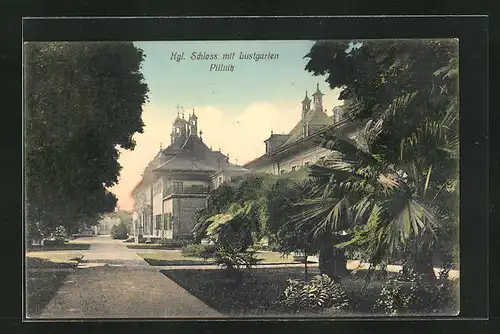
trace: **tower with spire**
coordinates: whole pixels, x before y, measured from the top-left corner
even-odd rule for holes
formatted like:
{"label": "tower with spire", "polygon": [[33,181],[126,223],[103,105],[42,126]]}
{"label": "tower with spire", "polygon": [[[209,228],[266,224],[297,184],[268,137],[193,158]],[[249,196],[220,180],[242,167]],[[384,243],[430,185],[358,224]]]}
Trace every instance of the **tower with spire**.
{"label": "tower with spire", "polygon": [[184,110],[182,113],[182,118],[180,117],[180,113],[179,106],[177,106],[178,111],[177,112],[177,116],[173,123],[172,127],[171,138],[171,144],[172,144],[181,138],[185,139],[186,137],[187,139],[188,131],[188,122],[184,117]]}
{"label": "tower with spire", "polygon": [[302,120],[304,120],[305,119],[307,114],[310,110],[311,105],[311,101],[309,97],[308,96],[307,90],[306,89],[305,97],[303,101],[302,102]]}
{"label": "tower with spire", "polygon": [[197,123],[198,118],[195,114],[194,108],[193,111],[189,118],[188,123],[189,121],[189,135],[197,136],[198,132],[198,128]]}
{"label": "tower with spire", "polygon": [[324,94],[320,91],[319,87],[319,83],[317,83],[317,89],[315,93],[313,95],[313,101],[315,110],[323,111],[323,100],[322,102],[323,96]]}

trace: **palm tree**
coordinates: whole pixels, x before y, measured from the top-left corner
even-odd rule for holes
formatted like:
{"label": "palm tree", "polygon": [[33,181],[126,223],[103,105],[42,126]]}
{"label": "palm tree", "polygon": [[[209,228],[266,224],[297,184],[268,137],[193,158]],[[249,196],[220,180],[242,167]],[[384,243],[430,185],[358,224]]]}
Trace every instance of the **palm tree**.
{"label": "palm tree", "polygon": [[[458,173],[458,97],[455,91],[444,91],[443,86],[439,89],[422,90],[404,94],[394,99],[385,110],[379,110],[365,125],[361,132],[361,142],[355,145],[341,138],[332,130],[326,131],[321,138],[320,146],[330,149],[332,153],[325,162],[311,167],[310,175],[314,183],[308,198],[297,204],[303,208],[295,218],[297,224],[306,224],[314,219],[315,225],[311,232],[313,237],[322,241],[323,246],[320,251],[320,260],[326,257],[335,264],[333,246],[340,250],[349,245],[357,245],[366,251],[372,264],[376,264],[396,253],[409,254],[412,264],[418,272],[424,273],[431,279],[435,278],[432,266],[432,255],[436,248],[439,234],[445,224],[457,225]],[[445,77],[457,76],[456,59],[451,59],[450,64],[435,72],[434,76]],[[352,110],[361,107],[354,101],[350,101],[346,106],[352,114],[360,113]]]}

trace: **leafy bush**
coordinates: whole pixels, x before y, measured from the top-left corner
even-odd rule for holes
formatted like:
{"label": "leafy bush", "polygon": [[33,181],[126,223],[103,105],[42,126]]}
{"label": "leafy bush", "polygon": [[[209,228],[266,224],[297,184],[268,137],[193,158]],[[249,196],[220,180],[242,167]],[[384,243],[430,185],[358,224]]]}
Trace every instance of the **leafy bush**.
{"label": "leafy bush", "polygon": [[58,226],[50,235],[52,240],[48,240],[44,241],[45,246],[46,245],[59,245],[64,244],[65,241],[68,236],[66,229],[62,226]]}
{"label": "leafy bush", "polygon": [[397,277],[387,281],[383,287],[380,295],[375,305],[376,309],[383,312],[388,315],[395,315],[405,313],[423,312],[428,313],[445,313],[458,311],[458,280],[450,280],[448,276],[449,272],[449,268],[445,267],[441,271],[438,279],[434,282],[429,282],[424,275],[418,274],[409,268],[406,272],[401,271]]}
{"label": "leafy bush", "polygon": [[249,268],[259,263],[262,259],[258,259],[255,255],[256,251],[254,250],[248,250],[230,247],[229,244],[225,246],[216,246],[214,252],[213,257],[216,264],[220,265],[225,268],[230,269],[238,269],[242,267],[246,267]]}
{"label": "leafy bush", "polygon": [[118,239],[123,240],[128,238],[129,230],[126,224],[121,222],[121,223],[118,224],[113,226],[111,229],[111,235],[113,239]]}
{"label": "leafy bush", "polygon": [[212,258],[215,256],[215,249],[216,249],[214,245],[202,244],[189,244],[191,245],[187,245],[182,248],[182,255],[186,257],[190,257],[201,258],[205,260]]}
{"label": "leafy bush", "polygon": [[158,244],[162,246],[162,248],[167,248],[176,249],[184,247],[190,244],[191,242],[190,240],[186,240],[170,239],[163,238],[158,241]]}
{"label": "leafy bush", "polygon": [[319,275],[313,277],[310,282],[306,282],[299,280],[287,280],[288,284],[284,291],[280,304],[285,308],[294,312],[305,311],[314,311],[330,309],[336,310],[340,310],[344,308],[348,305],[348,298],[342,286],[325,274]]}

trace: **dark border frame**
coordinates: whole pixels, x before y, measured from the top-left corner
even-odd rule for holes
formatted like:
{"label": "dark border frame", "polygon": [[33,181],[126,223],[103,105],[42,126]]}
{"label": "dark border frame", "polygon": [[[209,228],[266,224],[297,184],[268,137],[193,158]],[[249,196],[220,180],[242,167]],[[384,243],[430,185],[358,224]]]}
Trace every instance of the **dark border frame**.
{"label": "dark border frame", "polygon": [[[352,39],[397,38],[458,38],[460,44],[461,164],[461,309],[459,317],[442,317],[438,319],[485,319],[489,318],[488,307],[488,211],[489,207],[488,164],[488,18],[484,16],[388,16],[322,17],[184,17],[167,18],[155,17],[146,19],[137,17],[119,18],[49,18],[45,19],[27,18],[23,20],[23,37],[24,41],[83,40],[228,40]],[[260,318],[234,318],[238,321],[255,320]],[[419,319],[414,317],[397,320],[414,321]],[[384,318],[376,318],[369,321],[384,322]],[[335,319],[334,322],[343,322],[349,319]],[[324,319],[310,319],[324,323]],[[173,323],[183,322],[174,319]],[[149,319],[156,322],[160,319]],[[273,321],[266,319],[262,322]]]}

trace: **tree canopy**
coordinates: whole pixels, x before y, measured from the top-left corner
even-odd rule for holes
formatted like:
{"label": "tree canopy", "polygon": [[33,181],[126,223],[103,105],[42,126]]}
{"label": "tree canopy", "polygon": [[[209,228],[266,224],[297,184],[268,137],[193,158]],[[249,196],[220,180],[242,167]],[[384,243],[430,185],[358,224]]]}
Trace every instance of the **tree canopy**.
{"label": "tree canopy", "polygon": [[60,224],[74,231],[79,222],[114,209],[117,201],[116,197],[105,188],[117,183],[121,167],[118,162],[119,148],[133,150],[135,145],[133,134],[143,132],[142,107],[147,100],[148,88],[141,71],[141,64],[145,56],[142,50],[137,48],[130,42],[42,42],[24,44],[25,74],[25,141],[26,201],[29,224],[37,224],[42,230],[49,231]]}
{"label": "tree canopy", "polygon": [[302,220],[309,220],[311,215],[323,213],[324,218],[314,231],[327,227],[333,231],[346,222],[362,227],[352,229],[351,240],[345,244],[359,244],[369,253],[371,261],[376,263],[396,249],[410,250],[413,255],[424,254],[426,265],[430,265],[427,252],[446,234],[451,233],[454,244],[458,243],[456,235],[458,220],[458,150],[459,146],[458,127],[458,45],[456,40],[381,40],[377,41],[318,41],[306,57],[310,59],[305,68],[315,75],[324,75],[331,88],[341,87],[340,99],[344,100],[347,117],[361,128],[362,145],[357,147],[341,140],[334,131],[327,131],[321,138],[320,145],[331,150],[332,154],[323,166],[313,166],[311,174],[317,186],[308,202],[317,204],[315,208],[303,212]]}

